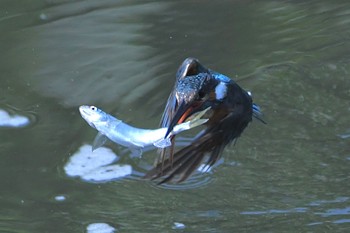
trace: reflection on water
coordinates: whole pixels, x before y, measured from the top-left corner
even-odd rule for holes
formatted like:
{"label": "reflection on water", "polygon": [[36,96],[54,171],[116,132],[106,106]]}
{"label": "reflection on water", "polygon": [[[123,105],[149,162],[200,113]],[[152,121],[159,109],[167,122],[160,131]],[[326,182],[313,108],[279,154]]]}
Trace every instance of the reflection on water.
{"label": "reflection on water", "polygon": [[[94,227],[93,223],[106,223],[111,228],[127,232],[165,232],[174,231],[203,232],[347,232],[350,223],[349,170],[349,85],[349,50],[350,6],[348,1],[263,1],[259,2],[233,1],[174,2],[100,1],[2,1],[0,16],[0,51],[1,61],[0,109],[5,110],[1,114],[11,121],[16,115],[30,121],[29,126],[18,128],[0,127],[0,152],[1,158],[0,232],[84,232]],[[115,145],[109,145],[111,151],[119,156],[114,165],[126,164],[132,167],[133,175],[105,183],[89,182],[67,176],[65,167],[82,145],[92,141],[95,134],[80,117],[77,107],[83,104],[98,105],[136,127],[157,128],[166,99],[173,85],[175,71],[182,60],[190,56],[198,58],[209,67],[237,80],[242,87],[252,92],[254,100],[261,106],[268,124],[252,123],[235,145],[225,149],[221,163],[208,172],[197,171],[185,184],[170,184],[159,187],[153,182],[139,178],[151,165],[156,155],[155,150],[145,151],[142,157],[132,158],[129,151],[123,151]],[[190,131],[185,136],[194,136]]]}
{"label": "reflection on water", "polygon": [[[350,218],[347,218],[350,213],[350,207],[342,208],[330,209],[326,209],[324,213],[318,211],[317,207],[323,206],[323,205],[327,206],[327,204],[336,203],[347,203],[349,199],[349,197],[340,197],[333,200],[319,200],[312,202],[307,205],[310,207],[298,207],[290,209],[270,209],[266,210],[244,211],[239,214],[246,215],[272,215],[270,214],[277,215],[295,214],[300,213],[307,213],[307,212],[324,217],[337,216],[343,216],[347,219],[338,219],[331,222],[336,223],[343,223],[350,222]],[[317,223],[311,223],[307,225],[314,225]],[[320,224],[323,222],[319,222],[316,224]],[[325,222],[327,221],[329,220],[325,220]]]}
{"label": "reflection on water", "polygon": [[[7,67],[12,67],[16,64],[24,64],[21,69],[17,69],[16,76],[33,89],[46,96],[57,98],[60,103],[66,106],[76,106],[83,103],[114,103],[117,99],[119,104],[127,105],[132,101],[145,95],[155,88],[158,78],[155,74],[159,66],[164,64],[161,57],[151,57],[155,50],[148,45],[140,43],[145,38],[140,32],[151,26],[147,23],[133,20],[135,15],[141,18],[162,10],[165,4],[138,4],[120,7],[124,5],[113,1],[104,1],[102,2],[80,2],[56,5],[42,10],[46,13],[38,11],[36,17],[30,14],[25,16],[34,18],[45,15],[46,19],[44,25],[40,22],[18,31],[10,32],[11,36],[19,42],[23,33],[27,36],[25,42],[5,50],[5,54],[16,54],[16,62],[9,63]],[[23,14],[16,17],[24,18]],[[30,58],[30,62],[26,59]]]}

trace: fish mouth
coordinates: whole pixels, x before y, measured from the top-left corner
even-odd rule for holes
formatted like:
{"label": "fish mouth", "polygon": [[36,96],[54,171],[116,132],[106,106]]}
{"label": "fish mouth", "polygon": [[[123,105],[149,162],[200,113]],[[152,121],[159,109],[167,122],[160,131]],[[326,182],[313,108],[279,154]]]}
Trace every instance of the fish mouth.
{"label": "fish mouth", "polygon": [[197,112],[199,106],[194,105],[196,104],[190,103],[186,103],[184,100],[179,106],[175,114],[168,127],[167,131],[165,135],[165,138],[170,134],[175,126],[175,125],[180,124],[186,121],[186,119],[192,115],[193,113]]}
{"label": "fish mouth", "polygon": [[79,107],[80,114],[84,117],[85,116],[90,116],[91,115],[89,111],[89,106],[85,105],[83,105]]}
{"label": "fish mouth", "polygon": [[91,118],[92,114],[89,106],[85,105],[83,105],[79,107],[79,111],[81,115],[85,120],[91,127],[96,128]]}

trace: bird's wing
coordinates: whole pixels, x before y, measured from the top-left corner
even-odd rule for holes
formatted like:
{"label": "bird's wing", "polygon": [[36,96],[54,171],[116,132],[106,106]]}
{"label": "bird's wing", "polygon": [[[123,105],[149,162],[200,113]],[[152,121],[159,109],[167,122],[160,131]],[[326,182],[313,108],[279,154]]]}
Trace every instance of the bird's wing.
{"label": "bird's wing", "polygon": [[[168,127],[173,119],[178,107],[178,103],[175,94],[175,89],[176,85],[179,80],[184,78],[189,75],[197,74],[200,72],[210,72],[201,65],[197,59],[193,58],[186,58],[183,62],[178,69],[176,73],[176,77],[175,84],[172,91],[169,96],[160,123],[161,127]],[[174,143],[175,137],[171,137],[171,146],[166,148],[160,149],[160,155],[156,162],[157,163],[160,161],[164,162],[165,158],[168,157],[172,158],[174,150]]]}

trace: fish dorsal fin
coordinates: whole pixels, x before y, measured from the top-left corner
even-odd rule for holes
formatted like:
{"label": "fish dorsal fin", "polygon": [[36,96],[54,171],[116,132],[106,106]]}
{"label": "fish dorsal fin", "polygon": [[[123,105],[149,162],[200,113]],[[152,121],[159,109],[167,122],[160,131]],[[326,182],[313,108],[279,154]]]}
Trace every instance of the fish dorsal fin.
{"label": "fish dorsal fin", "polygon": [[96,136],[93,142],[92,147],[92,151],[93,151],[101,147],[107,142],[108,138],[106,136],[99,132]]}

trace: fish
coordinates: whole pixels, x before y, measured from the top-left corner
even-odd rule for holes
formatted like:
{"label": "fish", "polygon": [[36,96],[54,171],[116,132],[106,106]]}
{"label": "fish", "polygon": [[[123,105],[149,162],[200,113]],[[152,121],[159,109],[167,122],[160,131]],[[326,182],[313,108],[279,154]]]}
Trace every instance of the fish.
{"label": "fish", "polygon": [[174,126],[173,130],[166,136],[168,128],[164,127],[156,129],[143,129],[134,127],[125,123],[113,116],[105,112],[96,106],[83,105],[79,107],[79,111],[82,117],[90,126],[98,131],[98,133],[93,143],[92,149],[95,150],[103,145],[108,139],[133,151],[137,151],[139,155],[142,153],[142,149],[148,146],[154,146],[158,148],[164,148],[171,145],[171,137],[182,132],[204,124],[209,120],[200,118],[210,109],[208,108],[200,112],[185,122]]}

